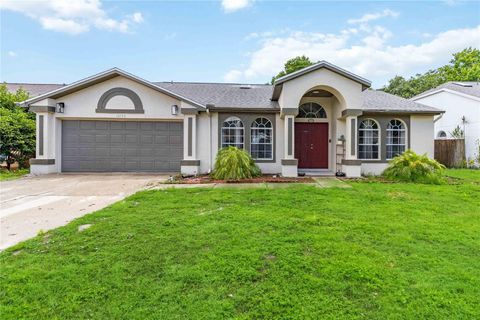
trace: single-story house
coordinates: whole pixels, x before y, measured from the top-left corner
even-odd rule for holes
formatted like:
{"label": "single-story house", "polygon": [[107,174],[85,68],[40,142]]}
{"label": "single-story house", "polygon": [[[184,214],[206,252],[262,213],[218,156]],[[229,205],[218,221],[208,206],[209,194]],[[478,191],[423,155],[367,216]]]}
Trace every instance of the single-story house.
{"label": "single-story house", "polygon": [[479,155],[480,133],[480,82],[447,82],[437,87],[427,91],[412,98],[411,100],[426,105],[435,106],[445,111],[445,113],[435,121],[435,138],[440,139],[445,139],[452,138],[451,134],[458,125],[464,132],[466,160],[478,159]]}
{"label": "single-story house", "polygon": [[248,151],[264,173],[281,174],[288,177],[297,176],[298,172],[325,174],[345,173],[349,177],[357,177],[363,174],[379,174],[386,168],[388,160],[408,149],[434,156],[434,117],[443,113],[438,109],[382,92],[369,89],[372,82],[323,60],[311,66],[277,79],[273,85],[169,82],[151,82],[116,68],[108,70],[68,85],[24,85],[25,90],[31,92],[51,89],[21,103],[36,113],[37,129],[36,158],[31,160],[31,171],[35,174],[63,172],[181,172],[185,174],[203,174],[212,170],[217,152],[222,147],[235,146]]}

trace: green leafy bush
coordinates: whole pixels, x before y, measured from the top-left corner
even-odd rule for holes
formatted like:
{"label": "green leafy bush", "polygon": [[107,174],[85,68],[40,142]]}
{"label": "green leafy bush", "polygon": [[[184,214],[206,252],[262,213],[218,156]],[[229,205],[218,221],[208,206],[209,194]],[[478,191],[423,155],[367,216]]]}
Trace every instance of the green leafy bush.
{"label": "green leafy bush", "polygon": [[255,163],[248,152],[242,149],[230,146],[231,147],[222,148],[217,155],[214,169],[211,176],[215,179],[224,180],[232,180],[249,179],[261,175],[261,172],[259,168]]}
{"label": "green leafy bush", "polygon": [[432,184],[440,184],[445,181],[444,177],[445,166],[433,159],[428,158],[426,155],[419,155],[411,150],[408,150],[391,160],[387,169],[382,173],[386,178],[392,180],[408,182],[414,182]]}
{"label": "green leafy bush", "polygon": [[31,119],[29,114],[20,108],[11,109],[0,107],[0,154],[6,157],[7,168],[10,169],[11,164],[18,162],[21,168],[28,166],[28,159],[35,156],[35,136],[36,132],[35,125],[35,120]]}

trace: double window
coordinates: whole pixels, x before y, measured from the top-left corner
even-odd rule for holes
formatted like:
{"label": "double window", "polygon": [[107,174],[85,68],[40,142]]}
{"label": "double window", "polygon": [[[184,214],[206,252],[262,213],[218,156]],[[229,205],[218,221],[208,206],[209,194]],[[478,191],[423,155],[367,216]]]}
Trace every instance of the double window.
{"label": "double window", "polygon": [[402,121],[398,120],[391,120],[388,124],[386,134],[386,158],[391,159],[401,154],[405,151],[406,145],[406,130],[405,126]]}
{"label": "double window", "polygon": [[[250,152],[254,160],[273,160],[273,127],[272,122],[268,119],[263,117],[259,117],[252,122],[250,128]],[[223,122],[221,130],[221,148],[232,146],[242,149],[245,148],[245,130],[243,122],[238,117],[229,117]]]}
{"label": "double window", "polygon": [[366,119],[361,122],[359,126],[359,132],[358,155],[359,159],[379,159],[379,126],[377,122],[371,119]]}
{"label": "double window", "polygon": [[[358,158],[365,160],[380,160],[380,140],[381,142],[380,128],[379,124],[373,119],[366,119],[361,121],[359,126],[358,153]],[[405,152],[407,143],[406,142],[406,126],[401,120],[393,119],[388,122],[385,135],[386,159],[389,160]]]}

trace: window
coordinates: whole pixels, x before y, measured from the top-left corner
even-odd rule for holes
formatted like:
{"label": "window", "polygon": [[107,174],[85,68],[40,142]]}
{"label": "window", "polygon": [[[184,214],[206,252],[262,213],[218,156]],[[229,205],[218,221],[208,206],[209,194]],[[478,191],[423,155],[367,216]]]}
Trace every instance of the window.
{"label": "window", "polygon": [[221,148],[232,146],[242,149],[244,148],[244,127],[242,122],[239,118],[235,117],[229,117],[223,122],[221,130]]}
{"label": "window", "polygon": [[379,128],[378,123],[371,119],[366,119],[361,122],[359,128],[359,139],[358,148],[359,146],[358,155],[359,159],[379,159]]}
{"label": "window", "polygon": [[405,126],[403,122],[399,120],[391,120],[388,125],[386,135],[387,136],[386,143],[386,158],[391,159],[398,155],[402,154],[405,150],[406,144],[406,131]]}
{"label": "window", "polygon": [[299,108],[299,113],[297,117],[298,118],[327,118],[326,112],[325,112],[324,108],[319,105],[315,103],[304,103],[306,104],[302,104]]}
{"label": "window", "polygon": [[447,138],[447,135],[445,131],[442,130],[437,133],[437,137],[443,139]]}
{"label": "window", "polygon": [[273,132],[272,125],[271,121],[265,118],[258,118],[251,124],[251,131],[250,152],[253,159],[260,160],[269,160],[273,159]]}

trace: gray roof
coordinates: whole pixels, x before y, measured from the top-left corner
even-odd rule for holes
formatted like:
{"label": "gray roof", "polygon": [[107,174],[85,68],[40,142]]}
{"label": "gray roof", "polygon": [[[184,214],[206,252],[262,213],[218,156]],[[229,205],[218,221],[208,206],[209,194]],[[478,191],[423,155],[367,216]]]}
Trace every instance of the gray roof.
{"label": "gray roof", "polygon": [[271,101],[273,86],[269,85],[253,84],[248,85],[242,84],[210,83],[167,82],[153,82],[157,85],[171,91],[189,98],[204,105],[213,104],[215,108],[219,108],[226,109],[231,108],[254,109],[278,109],[280,105],[275,101]]}
{"label": "gray roof", "polygon": [[29,93],[30,97],[35,97],[47,92],[55,90],[61,87],[65,86],[65,84],[43,84],[23,83],[6,83],[7,87],[7,88],[10,92],[14,92],[21,88],[22,88]]}
{"label": "gray roof", "polygon": [[[211,104],[220,109],[263,109],[279,110],[278,102],[270,100],[274,86],[257,84],[248,85],[219,83],[199,83],[177,82],[154,82],[155,85],[192,100],[204,105]],[[363,111],[378,112],[433,113],[441,113],[439,109],[428,106],[380,91],[370,90],[364,90],[362,94],[364,98],[361,108]],[[13,90],[22,87],[33,96],[37,96],[41,94],[65,86],[62,84],[45,84],[7,83],[8,90]]]}
{"label": "gray roof", "polygon": [[411,113],[441,113],[442,111],[436,108],[428,106],[394,95],[382,91],[372,90],[363,90],[363,103],[361,108],[363,111],[380,112],[388,112]]}
{"label": "gray roof", "polygon": [[464,81],[459,81],[455,82],[451,81],[443,84],[432,89],[426,91],[412,98],[415,99],[436,91],[443,89],[447,89],[476,97],[480,99],[480,83],[473,81],[468,82]]}

